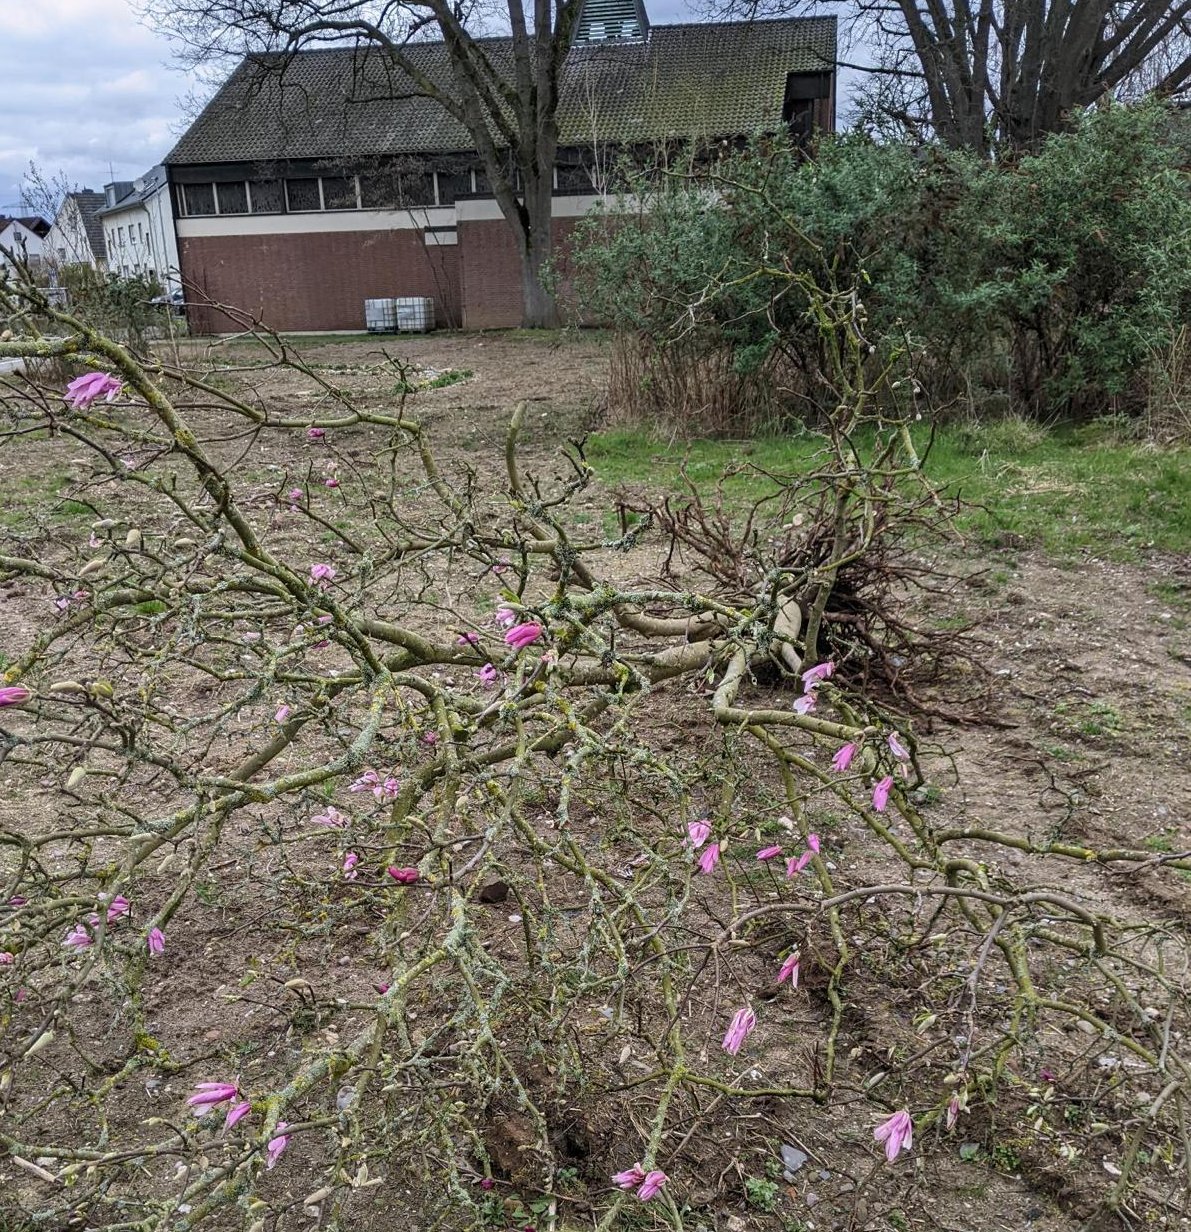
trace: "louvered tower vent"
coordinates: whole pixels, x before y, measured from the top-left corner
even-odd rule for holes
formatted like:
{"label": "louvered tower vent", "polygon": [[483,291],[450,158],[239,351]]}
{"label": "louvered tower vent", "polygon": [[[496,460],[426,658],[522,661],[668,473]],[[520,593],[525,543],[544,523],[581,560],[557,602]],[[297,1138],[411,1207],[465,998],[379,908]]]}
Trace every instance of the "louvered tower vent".
{"label": "louvered tower vent", "polygon": [[648,32],[648,18],[641,0],[585,0],[578,22],[574,41],[576,45],[591,45],[612,42],[644,42]]}

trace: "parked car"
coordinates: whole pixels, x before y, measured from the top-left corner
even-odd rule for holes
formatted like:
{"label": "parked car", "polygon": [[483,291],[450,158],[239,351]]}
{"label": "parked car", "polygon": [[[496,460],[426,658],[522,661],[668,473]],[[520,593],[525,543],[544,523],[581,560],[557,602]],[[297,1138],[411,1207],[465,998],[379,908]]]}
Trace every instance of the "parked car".
{"label": "parked car", "polygon": [[184,315],[185,307],[184,292],[180,289],[176,289],[153,298],[148,302],[154,306],[166,307],[176,315]]}

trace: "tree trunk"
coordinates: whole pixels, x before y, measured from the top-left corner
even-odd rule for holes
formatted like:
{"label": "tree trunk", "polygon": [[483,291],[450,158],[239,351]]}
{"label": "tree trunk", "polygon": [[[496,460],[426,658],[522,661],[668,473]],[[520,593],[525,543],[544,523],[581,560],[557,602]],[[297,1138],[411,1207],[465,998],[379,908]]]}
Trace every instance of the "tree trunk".
{"label": "tree trunk", "polygon": [[521,278],[523,297],[522,327],[529,329],[553,329],[560,325],[560,316],[555,296],[543,284],[543,274],[545,265],[550,259],[552,248],[551,238],[548,229],[545,233],[531,232],[527,248],[522,254]]}
{"label": "tree trunk", "polygon": [[544,284],[544,276],[553,253],[552,219],[553,189],[553,156],[543,168],[539,162],[534,182],[525,184],[524,211],[524,229],[521,236],[521,281],[523,297],[522,327],[532,329],[553,329],[560,325],[560,315],[555,296]]}

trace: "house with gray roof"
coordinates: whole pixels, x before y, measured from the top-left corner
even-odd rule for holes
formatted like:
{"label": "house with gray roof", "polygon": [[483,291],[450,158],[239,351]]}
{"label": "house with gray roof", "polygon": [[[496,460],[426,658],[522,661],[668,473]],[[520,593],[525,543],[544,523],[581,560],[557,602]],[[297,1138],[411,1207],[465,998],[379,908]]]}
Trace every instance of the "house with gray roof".
{"label": "house with gray roof", "polygon": [[13,261],[26,263],[34,272],[42,267],[44,241],[50,230],[50,224],[37,215],[13,217],[0,214],[0,272],[10,264],[10,254]]}
{"label": "house with gray roof", "polygon": [[108,183],[104,188],[105,204],[97,214],[103,228],[109,271],[124,277],[141,277],[157,282],[165,291],[178,288],[178,261],[176,233],[165,167],[158,165],[133,181]]}
{"label": "house with gray roof", "polygon": [[43,246],[43,254],[48,264],[57,267],[75,264],[88,265],[98,270],[105,270],[107,256],[102,224],[97,214],[105,203],[104,194],[87,188],[65,194]]}
{"label": "house with gray roof", "polygon": [[[363,329],[364,300],[391,297],[432,297],[437,323],[475,328],[518,324],[521,314],[517,254],[468,131],[377,50],[331,47],[249,58],[242,62],[164,160],[173,209],[180,270],[197,333],[231,328],[231,321],[206,304],[227,304],[278,329],[323,331]],[[650,26],[640,0],[587,0],[561,75],[553,212],[556,246],[564,249],[569,231],[614,185],[615,170],[625,157],[657,159],[785,128],[798,136],[834,129],[836,26],[833,17]],[[449,83],[451,70],[443,43],[426,41],[405,47],[419,71],[435,82]],[[495,65],[512,58],[510,39],[484,39],[484,52]]]}

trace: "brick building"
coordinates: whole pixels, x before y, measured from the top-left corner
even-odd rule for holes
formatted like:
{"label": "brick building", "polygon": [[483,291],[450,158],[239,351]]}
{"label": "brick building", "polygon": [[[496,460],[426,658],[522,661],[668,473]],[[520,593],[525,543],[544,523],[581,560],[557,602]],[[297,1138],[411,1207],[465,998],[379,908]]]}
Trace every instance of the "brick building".
{"label": "brick building", "polygon": [[[329,47],[243,62],[166,158],[181,269],[196,333],[231,329],[231,321],[205,303],[229,304],[282,331],[361,330],[366,298],[432,297],[438,324],[476,328],[518,325],[522,314],[517,248],[465,129],[375,52]],[[834,128],[836,28],[833,18],[649,26],[636,0],[623,20],[624,0],[589,0],[562,72],[553,218],[556,246],[565,261],[566,240],[578,220],[612,187],[616,168],[626,155],[653,157],[787,126],[797,134]],[[405,49],[434,78],[449,72],[443,44],[428,42]],[[509,40],[492,38],[485,47],[496,60]]]}

